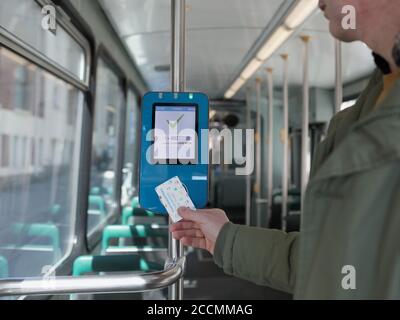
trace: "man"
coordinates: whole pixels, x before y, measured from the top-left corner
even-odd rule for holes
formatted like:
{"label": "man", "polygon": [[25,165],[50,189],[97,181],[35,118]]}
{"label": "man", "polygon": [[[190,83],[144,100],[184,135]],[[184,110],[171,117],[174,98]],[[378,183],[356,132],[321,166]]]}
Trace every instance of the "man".
{"label": "man", "polygon": [[[336,115],[331,122],[327,137],[320,146],[314,159],[309,185],[305,197],[301,233],[285,233],[280,231],[235,225],[229,222],[224,212],[217,209],[192,211],[188,209],[179,209],[184,221],[170,227],[174,237],[181,240],[183,244],[206,249],[214,255],[214,260],[227,273],[259,284],[294,293],[296,299],[400,299],[400,87],[399,68],[397,64],[399,48],[396,39],[400,31],[400,2],[392,0],[320,0],[320,7],[329,21],[331,34],[342,41],[362,41],[372,49],[379,68],[373,75],[370,83],[355,106]],[[357,30],[346,30],[341,27],[343,5],[352,5],[357,10]]]}

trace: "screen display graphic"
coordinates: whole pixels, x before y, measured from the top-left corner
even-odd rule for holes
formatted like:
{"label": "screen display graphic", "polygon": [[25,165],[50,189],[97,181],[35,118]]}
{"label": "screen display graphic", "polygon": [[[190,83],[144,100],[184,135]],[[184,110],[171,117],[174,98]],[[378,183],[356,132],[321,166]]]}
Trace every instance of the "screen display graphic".
{"label": "screen display graphic", "polygon": [[196,159],[196,106],[154,106],[154,160],[186,160],[188,161]]}

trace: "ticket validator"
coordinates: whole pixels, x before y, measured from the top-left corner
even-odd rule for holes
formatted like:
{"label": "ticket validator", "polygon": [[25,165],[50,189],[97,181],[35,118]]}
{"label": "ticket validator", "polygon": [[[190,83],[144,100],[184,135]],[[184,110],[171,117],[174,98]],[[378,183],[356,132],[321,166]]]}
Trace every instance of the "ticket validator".
{"label": "ticket validator", "polygon": [[156,192],[155,188],[166,181],[177,176],[181,180],[196,208],[204,208],[208,201],[208,157],[209,153],[208,140],[209,106],[208,97],[202,93],[149,92],[143,97],[141,109],[141,138],[139,192],[139,202],[142,208],[158,213],[167,213]]}

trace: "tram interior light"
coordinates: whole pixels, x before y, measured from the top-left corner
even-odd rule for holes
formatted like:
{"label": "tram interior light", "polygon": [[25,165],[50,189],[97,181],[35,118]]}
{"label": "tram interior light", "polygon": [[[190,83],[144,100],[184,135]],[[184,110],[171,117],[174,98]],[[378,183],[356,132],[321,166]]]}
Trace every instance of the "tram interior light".
{"label": "tram interior light", "polygon": [[[264,62],[264,61],[257,58],[254,58],[247,66],[243,71],[241,74],[241,78],[248,80],[261,66]],[[243,82],[244,84],[244,81]]]}
{"label": "tram interior light", "polygon": [[285,24],[288,28],[293,30],[297,28],[315,11],[318,7],[319,0],[300,0],[289,14],[285,20]]}
{"label": "tram interior light", "polygon": [[249,62],[243,70],[240,75],[226,92],[224,96],[226,99],[230,99],[237,93],[247,80],[251,78],[258,70],[282,45],[293,33],[318,7],[319,0],[298,0],[283,22],[267,39],[265,43],[257,53],[255,57]]}
{"label": "tram interior light", "polygon": [[274,32],[265,44],[257,54],[257,58],[261,60],[263,62],[269,58],[290,36],[293,32],[294,31],[286,28],[287,27],[281,26]]}

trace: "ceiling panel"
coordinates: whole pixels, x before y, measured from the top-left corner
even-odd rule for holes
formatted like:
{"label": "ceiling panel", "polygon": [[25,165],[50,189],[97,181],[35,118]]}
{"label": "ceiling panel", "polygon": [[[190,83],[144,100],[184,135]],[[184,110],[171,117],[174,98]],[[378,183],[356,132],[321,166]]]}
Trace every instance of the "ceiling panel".
{"label": "ceiling panel", "polygon": [[134,34],[151,33],[161,31],[168,31],[170,28],[170,0],[100,0],[100,2],[107,13],[109,13],[118,30],[118,33],[122,36],[128,36]]}
{"label": "ceiling panel", "polygon": [[[284,0],[187,0],[187,28],[205,28],[248,27],[264,28],[269,20],[275,13]],[[99,0],[103,7],[111,16],[117,24],[120,35],[124,36],[128,36],[132,34],[157,32],[170,30],[170,0]]]}
{"label": "ceiling panel", "polygon": [[189,31],[188,34],[191,40],[187,43],[187,83],[188,89],[207,92],[210,96],[215,97],[221,90],[222,86],[226,84],[235,69],[240,64],[248,49],[256,40],[261,29],[256,32],[252,29],[241,28],[233,30],[222,29],[214,30],[203,30]]}
{"label": "ceiling panel", "polygon": [[[243,64],[243,60],[247,53],[283,3],[287,0],[187,0],[187,84],[188,90],[205,92],[212,98],[220,98],[238,67]],[[126,44],[151,90],[169,90],[170,73],[155,71],[155,66],[170,65],[170,0],[100,0],[120,36]],[[334,42],[329,33],[327,23],[322,14],[317,13],[305,23],[303,27],[265,64],[259,75],[265,77],[265,67],[270,66],[274,67],[276,85],[282,85],[282,62],[279,54],[283,52],[290,54],[289,80],[292,85],[300,85],[302,81],[302,68],[303,46],[297,35],[306,33],[312,36],[310,47],[310,86],[333,87],[335,79],[334,64]],[[362,77],[372,71],[373,65],[369,50],[362,44],[343,44],[343,70],[344,80],[348,81]],[[244,97],[243,89],[239,97]]]}
{"label": "ceiling panel", "polygon": [[[303,35],[307,35],[312,36],[309,45],[309,78],[310,86],[329,88],[335,87],[335,52],[334,39],[330,34],[327,22],[322,13],[318,12],[310,18],[263,66],[254,77],[261,77],[266,78],[265,68],[273,67],[274,72],[274,84],[277,86],[282,86],[283,80],[283,62],[280,56],[283,52],[289,55],[288,77],[290,85],[301,85],[303,82],[303,69],[304,45],[298,36]],[[375,67],[369,48],[360,42],[354,43],[342,43],[343,82],[345,83],[362,78],[371,73]],[[237,96],[241,98],[245,97],[245,85]],[[252,78],[248,83],[252,84]]]}
{"label": "ceiling panel", "polygon": [[[217,97],[260,34],[279,8],[284,0],[228,0],[187,0],[187,51],[186,55],[187,67],[187,84],[188,90],[203,91],[213,98]],[[169,72],[158,72],[154,70],[155,66],[170,64],[170,0],[100,0],[103,6],[116,28],[118,33],[126,43],[139,68],[149,85],[151,90],[169,90]]]}

